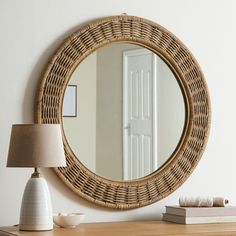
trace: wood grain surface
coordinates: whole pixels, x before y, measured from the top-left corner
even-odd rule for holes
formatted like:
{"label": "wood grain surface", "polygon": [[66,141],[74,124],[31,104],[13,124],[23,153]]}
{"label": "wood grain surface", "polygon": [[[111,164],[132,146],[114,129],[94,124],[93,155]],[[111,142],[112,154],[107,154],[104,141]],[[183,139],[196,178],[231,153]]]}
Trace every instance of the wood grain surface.
{"label": "wood grain surface", "polygon": [[35,232],[19,231],[17,227],[0,227],[0,236],[14,235],[25,236],[90,236],[150,236],[183,235],[194,236],[199,235],[203,236],[222,235],[236,235],[236,223],[209,224],[190,225],[186,225],[170,223],[161,221],[133,221],[131,222],[125,222],[103,223],[94,223],[80,224],[77,228],[71,229],[59,228],[55,227],[53,231]]}

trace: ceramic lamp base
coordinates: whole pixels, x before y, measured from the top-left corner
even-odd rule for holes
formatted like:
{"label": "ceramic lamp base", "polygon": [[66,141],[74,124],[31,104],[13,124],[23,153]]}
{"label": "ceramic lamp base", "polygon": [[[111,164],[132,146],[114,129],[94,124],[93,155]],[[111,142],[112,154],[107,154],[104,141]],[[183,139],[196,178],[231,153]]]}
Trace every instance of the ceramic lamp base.
{"label": "ceramic lamp base", "polygon": [[49,225],[28,225],[20,224],[19,227],[20,230],[23,231],[45,231],[52,230],[53,228],[51,224]]}
{"label": "ceramic lamp base", "polygon": [[31,177],[28,182],[25,189],[23,196],[21,208],[20,217],[19,229],[29,231],[36,231],[53,230],[53,224],[52,209],[50,195],[47,183],[45,179],[41,177]]}

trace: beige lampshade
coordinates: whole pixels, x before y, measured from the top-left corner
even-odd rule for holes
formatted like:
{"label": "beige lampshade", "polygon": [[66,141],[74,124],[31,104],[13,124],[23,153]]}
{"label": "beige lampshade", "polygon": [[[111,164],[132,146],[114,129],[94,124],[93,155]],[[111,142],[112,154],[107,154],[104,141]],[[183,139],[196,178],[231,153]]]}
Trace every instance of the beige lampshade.
{"label": "beige lampshade", "polygon": [[66,166],[65,154],[64,153],[62,138],[60,124],[18,124],[12,126],[10,142],[7,164],[7,167],[53,167]]}

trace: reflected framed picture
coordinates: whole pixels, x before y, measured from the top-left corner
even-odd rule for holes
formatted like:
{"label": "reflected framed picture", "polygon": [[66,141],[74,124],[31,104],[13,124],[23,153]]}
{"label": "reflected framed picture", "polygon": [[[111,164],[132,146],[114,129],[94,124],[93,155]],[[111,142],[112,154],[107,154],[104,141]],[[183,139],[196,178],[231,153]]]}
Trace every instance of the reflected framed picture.
{"label": "reflected framed picture", "polygon": [[63,109],[62,113],[63,117],[77,117],[77,85],[68,85],[65,92],[63,103]]}

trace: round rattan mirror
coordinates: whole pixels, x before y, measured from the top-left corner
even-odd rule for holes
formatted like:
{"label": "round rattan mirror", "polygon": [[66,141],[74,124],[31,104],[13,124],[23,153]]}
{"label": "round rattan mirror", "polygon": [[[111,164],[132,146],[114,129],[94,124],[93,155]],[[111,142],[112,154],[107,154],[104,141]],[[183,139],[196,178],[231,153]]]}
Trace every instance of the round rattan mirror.
{"label": "round rattan mirror", "polygon": [[62,115],[62,107],[64,95],[71,76],[79,64],[89,55],[99,48],[114,42],[126,42],[142,46],[159,56],[168,66],[175,76],[183,95],[185,103],[185,123],[183,132],[180,140],[175,150],[168,160],[159,169],[144,177],[130,181],[119,181],[111,180],[96,174],[83,165],[79,159],[72,150],[63,130],[63,138],[64,146],[67,162],[67,167],[59,168],[55,168],[55,171],[62,181],[73,191],[84,198],[97,204],[107,207],[122,209],[134,208],[144,206],[155,202],[167,196],[178,188],[187,178],[193,171],[200,159],[206,143],[209,130],[210,118],[210,111],[209,96],[202,72],[193,56],[185,46],[171,33],[159,25],[146,19],[132,16],[122,15],[102,19],[94,22],[86,26],[69,36],[57,51],[52,59],[49,63],[43,77],[38,93],[35,120],[38,123],[61,123],[63,128]]}

